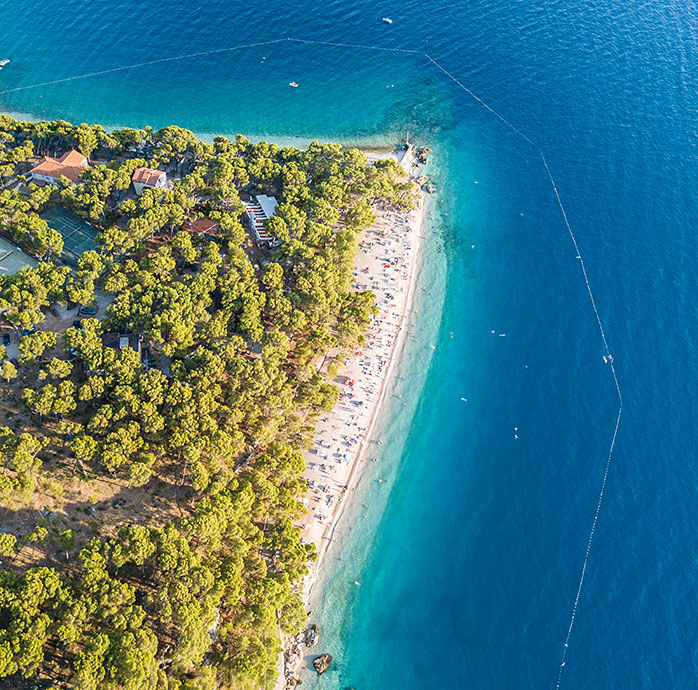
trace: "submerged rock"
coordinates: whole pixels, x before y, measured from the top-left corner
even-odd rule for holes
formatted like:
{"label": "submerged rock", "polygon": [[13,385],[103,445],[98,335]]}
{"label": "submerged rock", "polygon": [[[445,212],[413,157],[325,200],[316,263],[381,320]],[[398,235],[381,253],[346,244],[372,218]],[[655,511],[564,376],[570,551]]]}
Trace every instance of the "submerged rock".
{"label": "submerged rock", "polygon": [[313,665],[318,675],[322,674],[328,669],[332,662],[333,657],[329,654],[324,654],[318,657],[313,661]]}

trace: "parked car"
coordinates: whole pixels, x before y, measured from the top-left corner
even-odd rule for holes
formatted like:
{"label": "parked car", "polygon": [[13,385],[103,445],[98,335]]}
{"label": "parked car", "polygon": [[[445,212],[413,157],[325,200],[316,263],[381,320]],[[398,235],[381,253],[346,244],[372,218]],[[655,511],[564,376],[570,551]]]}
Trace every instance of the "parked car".
{"label": "parked car", "polygon": [[73,321],[72,325],[74,328],[78,328],[80,330],[84,329],[83,328],[81,324],[81,320],[77,320]]}
{"label": "parked car", "polygon": [[10,335],[8,334],[4,334],[3,337],[3,345],[5,345],[5,346],[10,344]]}
{"label": "parked car", "polygon": [[10,361],[14,366],[18,366],[19,364],[18,359],[16,358],[11,358]]}
{"label": "parked car", "polygon": [[96,315],[97,311],[97,309],[96,308],[86,307],[82,306],[80,310],[79,314],[90,315]]}
{"label": "parked car", "polygon": [[24,336],[35,333],[38,330],[36,326],[34,326],[29,329],[25,329],[22,334]]}

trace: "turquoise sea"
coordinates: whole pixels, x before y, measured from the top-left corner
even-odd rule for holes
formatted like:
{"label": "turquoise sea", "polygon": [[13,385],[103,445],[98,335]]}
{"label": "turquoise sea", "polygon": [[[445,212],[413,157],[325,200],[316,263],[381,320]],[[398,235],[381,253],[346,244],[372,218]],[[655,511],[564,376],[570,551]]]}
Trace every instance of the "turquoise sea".
{"label": "turquoise sea", "polygon": [[623,390],[625,408],[560,687],[580,690],[691,688],[698,686],[695,508],[698,496],[696,363],[698,272],[696,265],[698,86],[698,11],[694,2],[472,0],[468,2],[369,0],[249,4],[115,0],[0,2],[0,57],[13,60],[0,74],[0,110],[35,117],[133,126],[178,124],[207,135],[237,133],[299,143],[315,138],[364,145],[394,143],[407,133],[434,149],[430,171],[438,191],[431,200],[411,331],[392,387],[396,395],[382,416],[379,461],[370,465],[331,549],[311,606],[322,631],[321,649],[336,656],[334,668],[318,680],[307,674],[304,687],[397,690],[554,688],[615,419],[616,397],[585,286],[549,180],[534,150],[420,55],[286,41],[154,64],[23,90],[10,89],[166,58],[286,37],[424,51],[542,147],[583,253]]}

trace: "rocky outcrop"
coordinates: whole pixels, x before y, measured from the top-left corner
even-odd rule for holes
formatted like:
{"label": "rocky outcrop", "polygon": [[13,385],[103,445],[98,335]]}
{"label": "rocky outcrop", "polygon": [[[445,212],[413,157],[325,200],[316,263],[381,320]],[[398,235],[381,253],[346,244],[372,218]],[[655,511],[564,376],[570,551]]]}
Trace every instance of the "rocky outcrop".
{"label": "rocky outcrop", "polygon": [[323,654],[315,659],[313,662],[313,665],[318,675],[322,674],[328,669],[332,662],[332,656],[329,654]]}
{"label": "rocky outcrop", "polygon": [[295,673],[290,673],[292,674],[287,675],[285,681],[284,690],[294,690],[298,686],[302,684],[302,681],[299,676]]}
{"label": "rocky outcrop", "polygon": [[305,637],[305,647],[312,648],[318,645],[319,638],[319,630],[317,625],[313,624],[306,630]]}
{"label": "rocky outcrop", "polygon": [[421,164],[425,164],[428,163],[427,155],[431,152],[431,148],[425,147],[423,148],[417,149],[415,153],[417,161]]}
{"label": "rocky outcrop", "polygon": [[434,193],[435,189],[436,188],[432,185],[430,184],[426,184],[424,188],[426,192],[430,194]]}

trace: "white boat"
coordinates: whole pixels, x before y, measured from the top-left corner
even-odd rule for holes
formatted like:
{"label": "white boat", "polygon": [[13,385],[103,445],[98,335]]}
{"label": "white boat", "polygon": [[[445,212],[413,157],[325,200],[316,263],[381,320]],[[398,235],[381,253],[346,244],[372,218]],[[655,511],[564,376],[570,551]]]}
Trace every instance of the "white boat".
{"label": "white boat", "polygon": [[10,63],[10,60],[8,59],[2,59],[4,60],[0,60],[0,69],[1,69],[5,66]]}
{"label": "white boat", "polygon": [[392,24],[393,22],[392,18],[384,17],[383,16],[382,21],[387,24]]}
{"label": "white boat", "polygon": [[296,88],[300,85],[294,81],[293,81],[289,83],[290,88],[291,87]]}

